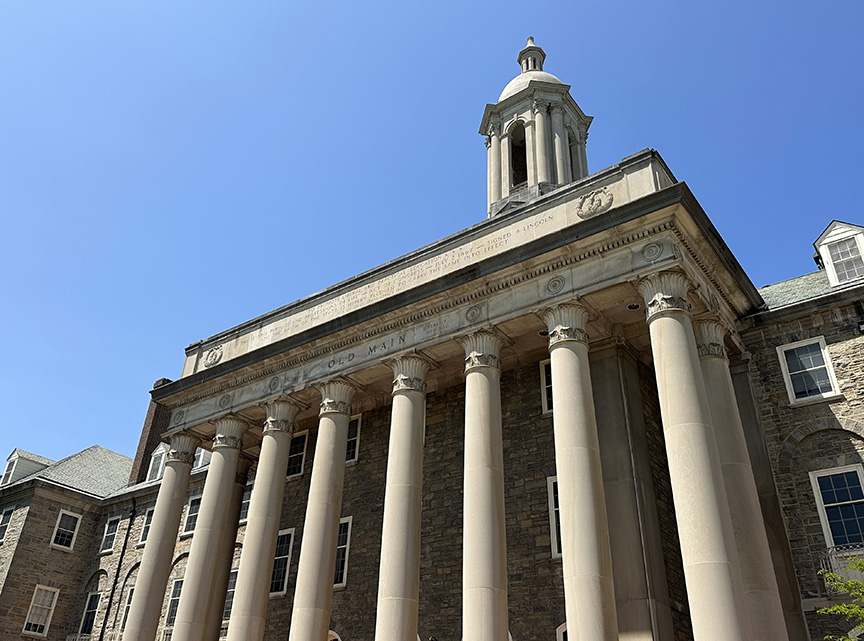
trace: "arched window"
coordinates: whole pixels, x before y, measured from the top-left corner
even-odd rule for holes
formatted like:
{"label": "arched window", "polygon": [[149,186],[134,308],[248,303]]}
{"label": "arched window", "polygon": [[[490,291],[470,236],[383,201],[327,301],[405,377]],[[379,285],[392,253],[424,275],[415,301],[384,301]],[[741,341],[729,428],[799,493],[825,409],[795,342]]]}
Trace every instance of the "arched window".
{"label": "arched window", "polygon": [[556,641],[568,641],[567,629],[566,622],[557,628],[556,633]]}
{"label": "arched window", "polygon": [[527,151],[524,125],[519,121],[512,128],[509,134],[510,142],[512,188],[517,188],[527,183]]}
{"label": "arched window", "polygon": [[328,634],[328,641],[342,641],[341,637],[335,632],[329,629]]}

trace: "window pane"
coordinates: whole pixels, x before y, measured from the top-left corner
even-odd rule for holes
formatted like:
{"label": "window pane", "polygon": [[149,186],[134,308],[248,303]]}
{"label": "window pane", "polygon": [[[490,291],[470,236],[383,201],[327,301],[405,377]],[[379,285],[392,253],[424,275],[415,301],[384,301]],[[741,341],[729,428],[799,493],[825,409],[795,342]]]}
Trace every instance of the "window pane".
{"label": "window pane", "polygon": [[81,634],[90,634],[92,632],[101,595],[97,593],[98,594],[91,594],[88,599],[86,604],[85,611],[82,621],[80,631]]}
{"label": "window pane", "polygon": [[304,433],[293,437],[290,446],[287,470],[286,475],[291,476],[297,475],[302,473],[303,469],[304,456],[307,439],[308,434]]}
{"label": "window pane", "polygon": [[274,562],[273,572],[271,578],[270,592],[274,594],[286,592],[287,587],[287,577],[290,558],[289,559],[292,537],[292,533],[288,532],[278,536]]}

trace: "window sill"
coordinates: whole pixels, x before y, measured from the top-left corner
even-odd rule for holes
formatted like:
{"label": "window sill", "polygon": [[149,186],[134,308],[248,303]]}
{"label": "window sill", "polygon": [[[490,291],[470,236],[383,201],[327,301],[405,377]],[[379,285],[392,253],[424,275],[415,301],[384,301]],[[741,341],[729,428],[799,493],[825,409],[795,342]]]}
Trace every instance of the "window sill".
{"label": "window sill", "polygon": [[333,587],[333,592],[343,591],[347,589],[347,584],[342,584],[338,585],[334,585]]}
{"label": "window sill", "polygon": [[292,475],[290,476],[286,476],[286,481],[291,481],[302,478],[304,473],[300,472],[302,473]]}
{"label": "window sill", "polygon": [[103,556],[107,556],[113,554],[113,548],[111,549],[100,550],[98,553],[98,556],[103,557]]}
{"label": "window sill", "polygon": [[831,402],[846,398],[842,393],[837,393],[829,395],[817,397],[813,397],[802,399],[797,399],[789,403],[789,407],[799,407],[811,405],[826,402]]}
{"label": "window sill", "polygon": [[179,535],[179,540],[190,538],[194,535],[194,530],[187,532],[181,532]]}
{"label": "window sill", "polygon": [[[65,547],[57,545],[53,543],[49,543],[49,547],[54,549],[69,553],[73,551],[73,547]],[[27,633],[30,634],[32,637],[32,633]]]}

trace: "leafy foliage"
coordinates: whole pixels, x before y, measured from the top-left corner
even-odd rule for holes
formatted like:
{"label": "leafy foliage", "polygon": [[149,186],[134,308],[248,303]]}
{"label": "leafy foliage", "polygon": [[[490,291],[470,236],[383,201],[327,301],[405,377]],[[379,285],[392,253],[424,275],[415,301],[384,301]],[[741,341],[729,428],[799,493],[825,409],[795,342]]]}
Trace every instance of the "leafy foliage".
{"label": "leafy foliage", "polygon": [[[839,574],[823,570],[819,572],[823,577],[827,586],[833,591],[846,594],[851,597],[850,601],[829,606],[818,610],[819,614],[830,614],[842,616],[855,626],[849,633],[857,635],[853,637],[845,635],[841,636],[827,635],[825,641],[860,641],[858,635],[864,635],[864,581],[847,578]],[[864,559],[857,559],[850,562],[847,566],[847,571],[864,574]]]}

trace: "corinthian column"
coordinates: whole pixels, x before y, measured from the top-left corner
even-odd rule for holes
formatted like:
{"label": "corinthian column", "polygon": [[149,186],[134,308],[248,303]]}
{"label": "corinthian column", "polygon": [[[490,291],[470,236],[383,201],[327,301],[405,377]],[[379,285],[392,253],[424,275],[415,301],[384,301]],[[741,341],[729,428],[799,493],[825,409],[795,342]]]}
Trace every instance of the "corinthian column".
{"label": "corinthian column", "polygon": [[425,424],[425,377],[430,365],[420,357],[410,355],[394,360],[391,364],[394,372],[392,409],[383,520],[376,628],[375,641],[416,641],[418,632],[419,582],[420,566],[421,494],[423,449],[423,436]]}
{"label": "corinthian column", "polygon": [[228,641],[260,641],[264,636],[272,571],[280,522],[287,464],[294,427],[294,420],[301,407],[284,399],[265,403],[267,415],[264,427],[256,476],[248,510],[246,527],[228,633]]}
{"label": "corinthian column", "polygon": [[489,127],[489,144],[488,148],[489,160],[489,192],[490,206],[502,198],[502,173],[501,150],[499,126],[494,124]]}
{"label": "corinthian column", "polygon": [[569,157],[569,147],[563,119],[563,110],[561,106],[557,104],[552,106],[552,126],[554,142],[554,151],[557,176],[557,184],[562,185],[567,184],[572,181],[571,177]]}
{"label": "corinthian column", "polygon": [[608,526],[598,437],[588,359],[587,335],[584,329],[589,312],[579,305],[564,304],[545,311],[544,318],[548,327],[552,382],[554,431],[561,534],[566,616],[569,635],[581,641],[618,641],[618,630]]}
{"label": "corinthian column", "polygon": [[707,396],[698,357],[687,298],[689,282],[681,272],[661,272],[644,278],[636,285],[645,299],[671,481],[692,623],[696,641],[749,641],[752,636],[746,611],[741,607],[736,588],[736,574],[740,576],[731,523]]}
{"label": "corinthian column", "polygon": [[289,641],[327,641],[329,626],[335,568],[337,540],[341,509],[348,427],[351,412],[350,403],[355,389],[346,382],[335,380],[321,385],[322,402],[320,408],[318,432],[302,539]]}
{"label": "corinthian column", "polygon": [[157,631],[174,549],[177,539],[182,509],[185,502],[191,469],[200,440],[191,434],[179,433],[172,436],[164,472],[152,518],[150,532],[144,549],[124,634],[126,641],[153,641]]}
{"label": "corinthian column", "polygon": [[220,557],[220,545],[226,522],[237,473],[243,434],[247,428],[247,424],[235,416],[226,416],[215,421],[216,433],[213,440],[213,451],[203,491],[199,514],[193,537],[172,637],[173,641],[201,641],[206,638],[207,620],[212,589],[219,573],[214,560]]}
{"label": "corinthian column", "polygon": [[726,328],[717,321],[707,320],[694,323],[701,367],[706,387],[711,390],[709,403],[740,564],[745,601],[756,641],[788,641],[785,620],[758,495],[724,346]]}
{"label": "corinthian column", "polygon": [[504,489],[499,356],[503,341],[492,332],[480,331],[461,339],[465,354],[465,424],[463,542],[463,639],[475,641],[508,641],[507,584]]}

